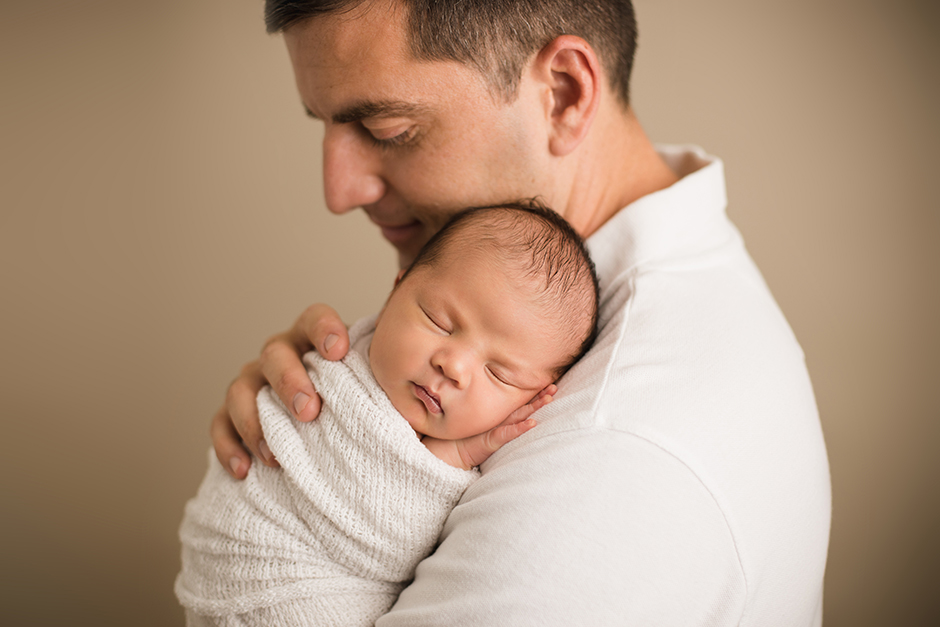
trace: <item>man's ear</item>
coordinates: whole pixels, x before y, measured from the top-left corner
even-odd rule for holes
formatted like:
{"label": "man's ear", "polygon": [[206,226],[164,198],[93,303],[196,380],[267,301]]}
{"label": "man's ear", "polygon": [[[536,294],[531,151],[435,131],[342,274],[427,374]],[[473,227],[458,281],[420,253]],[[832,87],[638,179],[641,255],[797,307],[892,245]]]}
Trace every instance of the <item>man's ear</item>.
{"label": "man's ear", "polygon": [[538,78],[550,87],[548,106],[551,125],[548,147],[554,156],[564,156],[572,152],[588,133],[600,103],[603,76],[600,64],[591,46],[583,39],[568,34],[556,38],[541,49],[536,57],[534,69]]}

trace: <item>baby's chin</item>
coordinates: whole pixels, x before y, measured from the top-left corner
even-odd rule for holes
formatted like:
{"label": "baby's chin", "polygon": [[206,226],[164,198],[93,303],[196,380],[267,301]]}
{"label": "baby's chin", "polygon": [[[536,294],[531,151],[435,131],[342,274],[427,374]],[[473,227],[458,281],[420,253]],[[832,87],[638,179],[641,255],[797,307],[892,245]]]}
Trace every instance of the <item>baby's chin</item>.
{"label": "baby's chin", "polygon": [[392,404],[394,408],[405,420],[414,431],[419,440],[422,440],[428,436],[421,424],[410,412],[401,410],[404,408],[396,407],[394,401]]}

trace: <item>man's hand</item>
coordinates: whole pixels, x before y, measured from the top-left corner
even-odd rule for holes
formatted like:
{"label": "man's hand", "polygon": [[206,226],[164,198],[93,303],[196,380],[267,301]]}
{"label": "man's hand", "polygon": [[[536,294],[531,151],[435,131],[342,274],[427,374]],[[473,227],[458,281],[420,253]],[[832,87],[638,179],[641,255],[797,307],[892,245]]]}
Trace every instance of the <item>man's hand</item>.
{"label": "man's hand", "polygon": [[242,479],[246,476],[251,463],[250,453],[271,467],[278,467],[277,463],[263,439],[256,404],[257,392],[268,383],[297,420],[307,422],[316,418],[320,410],[320,399],[301,361],[301,356],[313,348],[324,358],[334,361],[345,356],[350,346],[347,329],[335,311],[326,305],[317,304],[309,307],[300,317],[289,331],[272,336],[265,344],[260,358],[245,365],[240,374],[229,386],[224,404],[212,419],[210,433],[214,449],[221,464],[235,479]]}
{"label": "man's hand", "polygon": [[500,424],[487,432],[459,440],[442,440],[428,437],[422,438],[422,443],[436,456],[450,465],[468,470],[483,463],[502,446],[536,426],[537,422],[529,416],[552,401],[558,387],[554,384],[549,384],[527,404],[515,411]]}

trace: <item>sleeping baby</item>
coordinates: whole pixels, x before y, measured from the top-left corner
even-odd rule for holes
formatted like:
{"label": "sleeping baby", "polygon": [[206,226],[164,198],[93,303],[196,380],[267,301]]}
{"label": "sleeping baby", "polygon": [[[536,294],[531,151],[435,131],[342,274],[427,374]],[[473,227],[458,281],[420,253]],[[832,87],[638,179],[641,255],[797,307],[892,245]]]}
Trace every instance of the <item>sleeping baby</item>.
{"label": "sleeping baby", "polygon": [[319,419],[310,423],[297,423],[269,387],[259,392],[258,405],[264,436],[282,469],[253,464],[244,482],[230,478],[210,451],[208,472],[195,498],[187,504],[181,530],[183,566],[175,587],[189,626],[370,625],[389,609],[421,560],[432,551],[448,514],[479,473],[474,469],[501,446],[536,425],[530,415],[553,399],[555,381],[587,351],[597,334],[598,288],[594,268],[578,235],[556,213],[529,202],[464,210],[452,218],[424,247],[411,267],[401,273],[379,316],[357,322],[349,331],[352,349],[341,362],[328,362],[312,351],[303,358],[323,404]]}

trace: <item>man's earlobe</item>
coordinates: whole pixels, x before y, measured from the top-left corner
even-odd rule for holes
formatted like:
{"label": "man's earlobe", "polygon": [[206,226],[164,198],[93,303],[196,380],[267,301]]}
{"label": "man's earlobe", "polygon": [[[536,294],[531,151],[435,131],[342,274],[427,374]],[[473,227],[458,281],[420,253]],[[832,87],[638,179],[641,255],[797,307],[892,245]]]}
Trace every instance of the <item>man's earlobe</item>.
{"label": "man's earlobe", "polygon": [[587,135],[599,106],[603,79],[600,64],[592,48],[581,38],[569,35],[563,35],[553,40],[539,52],[536,61],[541,66],[543,79],[551,86],[551,129],[549,149],[555,156],[564,156],[572,152]]}

